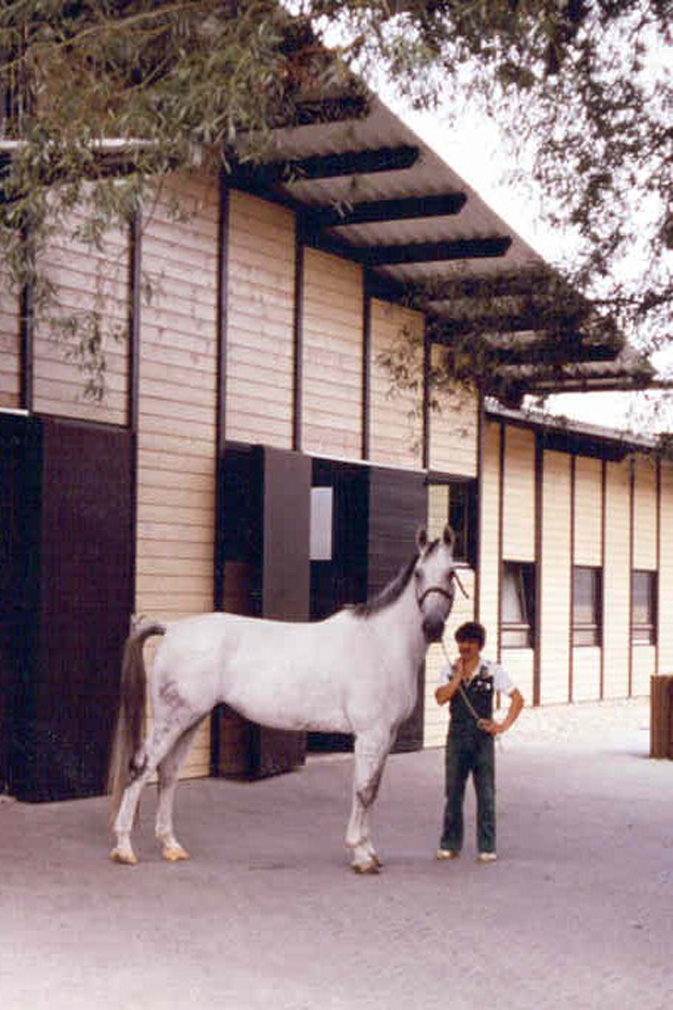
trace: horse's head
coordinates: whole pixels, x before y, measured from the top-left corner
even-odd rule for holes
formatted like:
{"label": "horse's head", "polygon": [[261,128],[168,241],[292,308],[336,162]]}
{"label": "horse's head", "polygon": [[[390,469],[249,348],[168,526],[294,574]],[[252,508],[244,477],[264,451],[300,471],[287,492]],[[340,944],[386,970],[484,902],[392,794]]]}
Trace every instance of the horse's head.
{"label": "horse's head", "polygon": [[422,615],[422,630],[428,643],[436,642],[442,639],[445,623],[451,611],[455,595],[456,582],[463,589],[455,570],[452,552],[454,537],[450,527],[446,525],[441,539],[429,542],[425,528],[418,530],[416,541],[419,555],[414,571],[416,600]]}

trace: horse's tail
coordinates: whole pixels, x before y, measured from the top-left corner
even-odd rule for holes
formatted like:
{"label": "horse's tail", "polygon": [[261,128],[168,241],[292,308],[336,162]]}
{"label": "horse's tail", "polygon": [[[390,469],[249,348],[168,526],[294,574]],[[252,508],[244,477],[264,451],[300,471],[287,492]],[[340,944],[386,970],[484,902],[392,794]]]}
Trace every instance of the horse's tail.
{"label": "horse's tail", "polygon": [[110,816],[112,821],[118,810],[123,792],[135,768],[134,761],[140,750],[145,725],[147,702],[147,676],[143,655],[144,642],[151,636],[165,634],[166,626],[158,622],[142,623],[130,633],[126,641],[123,655],[119,704],[116,725],[108,771],[107,790],[110,797]]}

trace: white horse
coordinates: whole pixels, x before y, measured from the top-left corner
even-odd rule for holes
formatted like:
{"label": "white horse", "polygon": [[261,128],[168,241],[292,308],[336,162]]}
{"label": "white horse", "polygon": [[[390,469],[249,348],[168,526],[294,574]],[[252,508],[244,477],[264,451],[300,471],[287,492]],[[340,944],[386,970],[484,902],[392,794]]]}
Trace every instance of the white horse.
{"label": "white horse", "polygon": [[[424,528],[417,535],[417,550],[409,564],[370,602],[341,610],[327,620],[311,623],[281,622],[214,612],[168,623],[144,623],[128,637],[125,649],[117,731],[110,768],[110,785],[116,842],[110,858],[124,864],[136,864],[130,836],[141,792],[154,772],[158,770],[158,804],[155,833],[167,860],[187,859],[187,854],[174,835],[172,810],[179,769],[200,722],[217,703],[225,703],[246,718],[273,728],[351,733],[355,735],[353,801],[346,836],[355,872],[378,872],[380,863],[370,837],[369,814],[379,787],[384,765],[399,726],[411,714],[417,698],[417,674],[429,643],[440,640],[453,603],[457,578],[452,557],[453,535],[447,525],[442,538],[429,543]],[[150,683],[152,728],[143,742],[147,680],[142,652],[145,640],[154,635],[164,636],[156,651]]]}

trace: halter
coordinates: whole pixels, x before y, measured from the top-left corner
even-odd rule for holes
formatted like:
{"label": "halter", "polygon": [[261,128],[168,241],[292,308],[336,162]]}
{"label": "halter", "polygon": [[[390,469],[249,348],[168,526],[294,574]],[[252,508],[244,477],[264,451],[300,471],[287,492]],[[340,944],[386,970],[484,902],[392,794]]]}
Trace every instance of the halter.
{"label": "halter", "polygon": [[[443,596],[448,600],[452,602],[455,595],[453,591],[447,590],[440,586],[431,586],[422,593],[420,597],[417,596],[417,603],[420,610],[427,596],[432,593],[438,593]],[[469,595],[465,589],[455,569],[451,571],[451,579],[456,581],[465,598],[469,598]]]}

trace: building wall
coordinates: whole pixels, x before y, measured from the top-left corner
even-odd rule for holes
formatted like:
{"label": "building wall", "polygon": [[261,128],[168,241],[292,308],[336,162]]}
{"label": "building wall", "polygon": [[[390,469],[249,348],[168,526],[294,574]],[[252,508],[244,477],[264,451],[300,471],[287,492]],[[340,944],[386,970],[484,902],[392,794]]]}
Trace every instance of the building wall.
{"label": "building wall", "polygon": [[0,273],[0,408],[9,409],[16,409],[21,406],[20,371],[19,317],[18,296],[11,283],[7,268],[1,268]]}
{"label": "building wall", "polygon": [[605,510],[606,514],[604,552],[605,557],[603,628],[604,694],[605,698],[628,697],[629,689],[630,610],[630,579],[629,575],[631,551],[630,502],[630,469],[628,460],[620,463],[606,462]]}
{"label": "building wall", "polygon": [[[661,464],[660,487],[661,485],[659,524],[659,610],[660,615],[666,613],[668,602],[673,599],[673,550],[669,549],[673,541],[673,465],[666,461]],[[661,674],[673,675],[673,621],[662,620],[661,615],[658,624],[658,670]]]}
{"label": "building wall", "polygon": [[[574,459],[573,474],[574,513],[573,518],[573,565],[603,568],[603,466],[602,461],[577,455]],[[600,648],[595,646],[577,646],[573,648],[571,678],[569,699],[573,701],[596,700],[600,698],[602,653]]]}
{"label": "building wall", "polygon": [[373,462],[404,467],[413,466],[420,467],[422,462],[421,389],[401,390],[395,387],[389,371],[380,360],[397,342],[403,334],[412,334],[420,347],[415,361],[417,369],[422,372],[422,340],[423,318],[421,314],[377,299],[371,299],[370,425],[369,459]]}
{"label": "building wall", "polygon": [[[637,570],[657,571],[659,533],[658,526],[657,491],[657,466],[655,460],[645,457],[635,457],[633,464],[633,568]],[[631,690],[634,695],[646,695],[649,691],[650,677],[655,673],[657,659],[656,646],[634,643],[632,649]]]}
{"label": "building wall", "polygon": [[34,371],[33,408],[36,412],[105,423],[124,424],[126,420],[128,377],[127,319],[128,235],[124,230],[112,230],[106,235],[102,250],[94,249],[73,237],[86,219],[82,209],[73,211],[56,238],[52,238],[38,260],[38,267],[58,290],[58,302],[51,311],[51,318],[65,322],[70,318],[77,320],[85,333],[92,313],[98,316],[105,362],[105,397],[98,403],[86,394],[87,373],[82,368],[75,341],[57,326],[36,322],[34,337]]}
{"label": "building wall", "polygon": [[[166,182],[154,206],[152,215],[144,223],[142,263],[156,287],[152,300],[141,309],[137,483],[136,610],[160,618],[174,618],[213,609],[213,552],[215,497],[216,349],[216,291],[218,196],[216,185],[194,177]],[[209,733],[207,723],[201,728],[184,767],[184,776],[206,774],[209,766]],[[181,241],[177,243],[169,212],[171,197],[182,200],[190,216],[180,227]]]}
{"label": "building wall", "polygon": [[294,215],[290,211],[255,197],[232,190],[229,197],[229,217],[227,263],[228,286],[227,291],[226,431],[228,439],[259,443],[282,448],[291,448],[293,432],[295,227]]}
{"label": "building wall", "polygon": [[[457,385],[454,390],[431,390],[431,397],[436,403],[429,415],[428,456],[430,469],[450,474],[476,477],[478,466],[478,453],[477,449],[479,406],[478,398],[472,390]],[[441,348],[432,347],[432,367],[439,367]]]}
{"label": "building wall", "polygon": [[538,574],[541,581],[540,604],[540,704],[563,703],[569,700],[571,593],[570,575],[572,512],[571,458],[567,453],[544,451],[542,463],[542,516],[541,555]]}
{"label": "building wall", "polygon": [[360,460],[362,452],[363,324],[363,288],[361,267],[312,249],[306,249],[304,263],[302,397],[302,449],[309,453]]}

